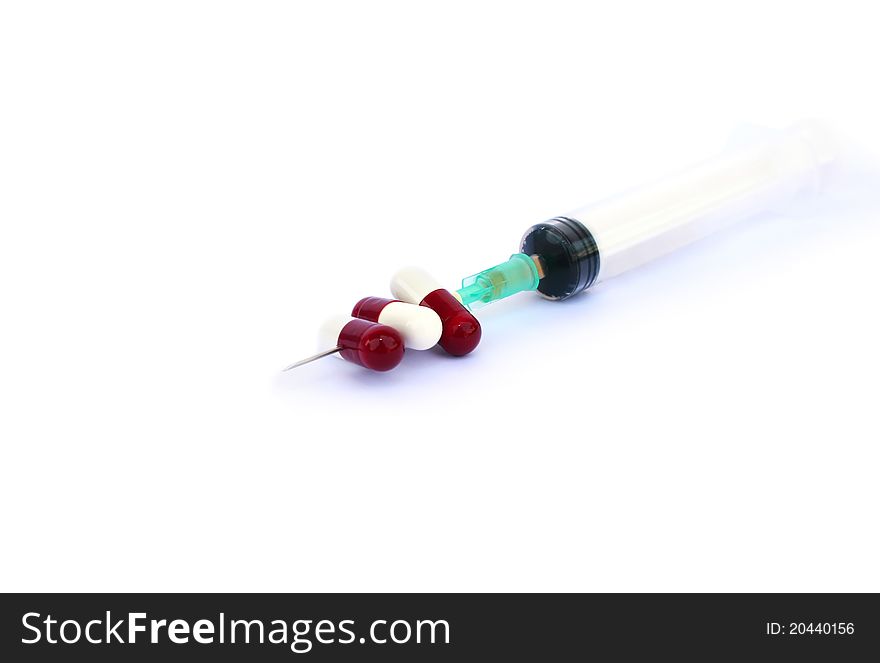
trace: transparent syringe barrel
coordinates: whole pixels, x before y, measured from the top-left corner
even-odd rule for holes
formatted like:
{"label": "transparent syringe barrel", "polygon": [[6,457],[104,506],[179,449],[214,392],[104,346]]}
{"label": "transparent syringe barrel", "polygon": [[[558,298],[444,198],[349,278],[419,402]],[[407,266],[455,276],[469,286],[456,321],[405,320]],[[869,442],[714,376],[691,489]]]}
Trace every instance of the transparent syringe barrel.
{"label": "transparent syringe barrel", "polygon": [[814,123],[802,123],[784,131],[750,141],[674,175],[574,211],[559,219],[577,220],[590,232],[598,253],[598,273],[586,287],[615,276],[703,237],[736,221],[766,210],[782,209],[791,198],[819,187],[825,166],[833,160],[833,150],[825,129]]}

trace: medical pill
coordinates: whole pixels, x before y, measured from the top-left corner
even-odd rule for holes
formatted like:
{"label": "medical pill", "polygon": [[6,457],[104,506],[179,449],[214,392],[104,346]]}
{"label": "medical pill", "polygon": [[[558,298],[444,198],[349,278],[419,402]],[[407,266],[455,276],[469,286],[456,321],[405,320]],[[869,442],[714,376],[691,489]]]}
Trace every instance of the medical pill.
{"label": "medical pill", "polygon": [[389,326],[347,316],[336,316],[327,320],[319,329],[319,345],[320,349],[340,348],[338,355],[345,360],[376,371],[387,371],[397,366],[404,356],[404,342],[400,332]]}
{"label": "medical pill", "polygon": [[418,350],[426,350],[437,344],[443,332],[443,325],[437,313],[430,308],[386,298],[374,297],[364,297],[353,307],[352,316],[392,327],[400,333],[407,348]]}
{"label": "medical pill", "polygon": [[458,356],[466,355],[476,348],[481,338],[481,327],[477,319],[464,307],[456,296],[444,289],[437,281],[421,268],[415,267],[407,267],[398,271],[391,279],[391,290],[394,297],[408,303],[417,304],[432,309],[439,317],[442,323],[442,332],[439,343],[448,353]]}

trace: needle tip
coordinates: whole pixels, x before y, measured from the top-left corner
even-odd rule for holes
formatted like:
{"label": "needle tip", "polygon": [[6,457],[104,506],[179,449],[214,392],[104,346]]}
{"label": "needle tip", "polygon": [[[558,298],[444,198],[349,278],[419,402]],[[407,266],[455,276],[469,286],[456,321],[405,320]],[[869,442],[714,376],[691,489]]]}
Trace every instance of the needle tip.
{"label": "needle tip", "polygon": [[334,353],[339,352],[343,348],[340,346],[335,347],[294,363],[281,370],[285,372],[302,365],[316,360]]}

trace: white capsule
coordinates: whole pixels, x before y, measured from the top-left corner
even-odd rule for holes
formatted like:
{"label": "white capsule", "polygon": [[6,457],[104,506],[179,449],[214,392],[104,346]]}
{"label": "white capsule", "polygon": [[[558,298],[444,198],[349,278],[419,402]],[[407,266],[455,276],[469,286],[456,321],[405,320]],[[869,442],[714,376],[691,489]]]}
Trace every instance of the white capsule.
{"label": "white capsule", "polygon": [[443,329],[442,323],[437,313],[430,308],[384,298],[368,297],[359,301],[353,309],[352,316],[390,326],[397,330],[403,338],[405,347],[417,350],[426,350],[436,345],[441,336]]}
{"label": "white capsule", "polygon": [[[432,292],[444,287],[423,269],[415,266],[400,268],[393,276],[390,285],[391,291],[394,297],[408,303],[415,304],[420,304],[425,297]],[[460,301],[460,296],[454,291],[449,291]]]}

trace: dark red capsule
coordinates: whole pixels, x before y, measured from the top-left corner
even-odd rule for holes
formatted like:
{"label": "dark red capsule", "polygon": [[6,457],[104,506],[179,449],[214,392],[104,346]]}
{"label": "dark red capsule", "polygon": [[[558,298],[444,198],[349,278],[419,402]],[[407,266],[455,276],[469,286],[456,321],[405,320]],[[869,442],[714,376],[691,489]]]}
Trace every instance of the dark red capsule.
{"label": "dark red capsule", "polygon": [[450,292],[444,289],[437,289],[426,295],[420,304],[434,310],[442,320],[443,331],[438,344],[451,354],[457,356],[463,356],[473,351],[478,345],[481,339],[481,327],[479,322]]}
{"label": "dark red capsule", "polygon": [[391,327],[359,319],[351,319],[340,330],[336,343],[342,348],[340,354],[344,359],[369,369],[377,371],[387,371],[392,369],[400,363],[404,355],[404,343],[400,333]]}

